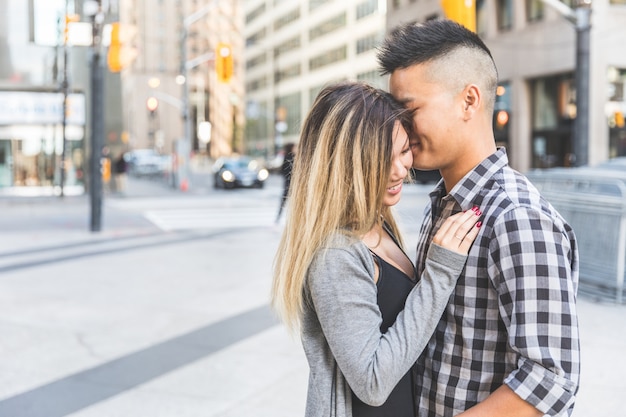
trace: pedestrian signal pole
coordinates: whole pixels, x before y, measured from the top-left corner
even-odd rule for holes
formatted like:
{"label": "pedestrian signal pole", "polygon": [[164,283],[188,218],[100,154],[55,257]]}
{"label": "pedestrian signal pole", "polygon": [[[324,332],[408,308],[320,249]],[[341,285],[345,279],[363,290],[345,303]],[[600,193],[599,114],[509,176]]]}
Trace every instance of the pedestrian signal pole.
{"label": "pedestrian signal pole", "polygon": [[85,14],[91,17],[93,39],[90,54],[90,70],[91,110],[90,114],[91,120],[91,134],[90,175],[90,188],[89,186],[91,208],[90,223],[90,231],[95,232],[101,231],[102,211],[102,192],[103,188],[102,167],[102,150],[104,143],[104,69],[102,61],[101,46],[102,27],[104,20],[104,13],[102,9],[102,0],[91,0],[84,3]]}

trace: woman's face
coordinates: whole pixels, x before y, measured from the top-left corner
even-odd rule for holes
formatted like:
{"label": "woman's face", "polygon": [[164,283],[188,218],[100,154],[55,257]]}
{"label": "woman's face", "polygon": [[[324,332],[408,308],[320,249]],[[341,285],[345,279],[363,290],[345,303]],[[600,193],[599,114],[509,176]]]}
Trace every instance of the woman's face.
{"label": "woman's face", "polygon": [[391,171],[389,176],[388,183],[383,200],[384,206],[393,206],[399,202],[404,181],[408,174],[413,162],[413,158],[409,144],[409,138],[405,130],[402,126],[400,122],[395,122],[394,129],[393,145]]}

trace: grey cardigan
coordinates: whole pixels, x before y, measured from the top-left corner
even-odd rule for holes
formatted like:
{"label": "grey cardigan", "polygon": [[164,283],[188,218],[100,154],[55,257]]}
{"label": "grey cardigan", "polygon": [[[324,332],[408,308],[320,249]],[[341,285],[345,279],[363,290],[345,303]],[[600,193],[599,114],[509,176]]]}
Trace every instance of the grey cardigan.
{"label": "grey cardigan", "polygon": [[445,249],[435,244],[431,244],[425,269],[419,282],[408,296],[404,309],[398,316],[393,326],[384,334],[380,333],[381,315],[377,303],[377,288],[373,278],[375,270],[373,258],[364,242],[338,234],[330,244],[316,254],[307,274],[304,293],[305,299],[301,338],[310,369],[305,417],[352,417],[351,388],[359,399],[370,405],[381,405],[401,378],[417,360],[432,334],[466,261],[466,256]]}

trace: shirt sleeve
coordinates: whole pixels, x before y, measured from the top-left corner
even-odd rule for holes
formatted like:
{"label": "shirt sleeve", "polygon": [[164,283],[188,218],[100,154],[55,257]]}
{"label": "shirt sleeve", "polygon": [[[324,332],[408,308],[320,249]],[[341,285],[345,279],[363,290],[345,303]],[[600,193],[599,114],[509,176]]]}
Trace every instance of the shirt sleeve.
{"label": "shirt sleeve", "polygon": [[573,233],[567,231],[563,222],[542,212],[528,208],[519,207],[500,216],[494,224],[493,239],[490,244],[490,274],[499,296],[500,313],[508,332],[508,345],[519,355],[516,369],[507,376],[504,382],[523,399],[545,414],[556,415],[572,407],[578,390],[580,365],[579,337],[576,307],[577,261],[576,245],[572,243]]}
{"label": "shirt sleeve", "polygon": [[455,253],[436,245],[431,245],[425,272],[406,300],[405,308],[385,334],[380,333],[381,315],[377,303],[377,289],[373,279],[374,267],[372,256],[364,245],[360,244],[342,249],[328,249],[316,257],[309,270],[307,285],[314,308],[331,351],[340,369],[354,393],[365,403],[375,406],[382,405],[397,383],[415,362],[430,338],[466,261],[466,256]]}

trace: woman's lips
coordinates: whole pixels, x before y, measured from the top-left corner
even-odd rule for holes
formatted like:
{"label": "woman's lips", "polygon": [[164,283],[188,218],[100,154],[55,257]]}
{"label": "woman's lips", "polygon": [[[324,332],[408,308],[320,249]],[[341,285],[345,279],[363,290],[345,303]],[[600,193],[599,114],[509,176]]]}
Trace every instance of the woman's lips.
{"label": "woman's lips", "polygon": [[402,188],[402,183],[400,183],[388,188],[387,187],[387,192],[393,195],[400,193]]}

